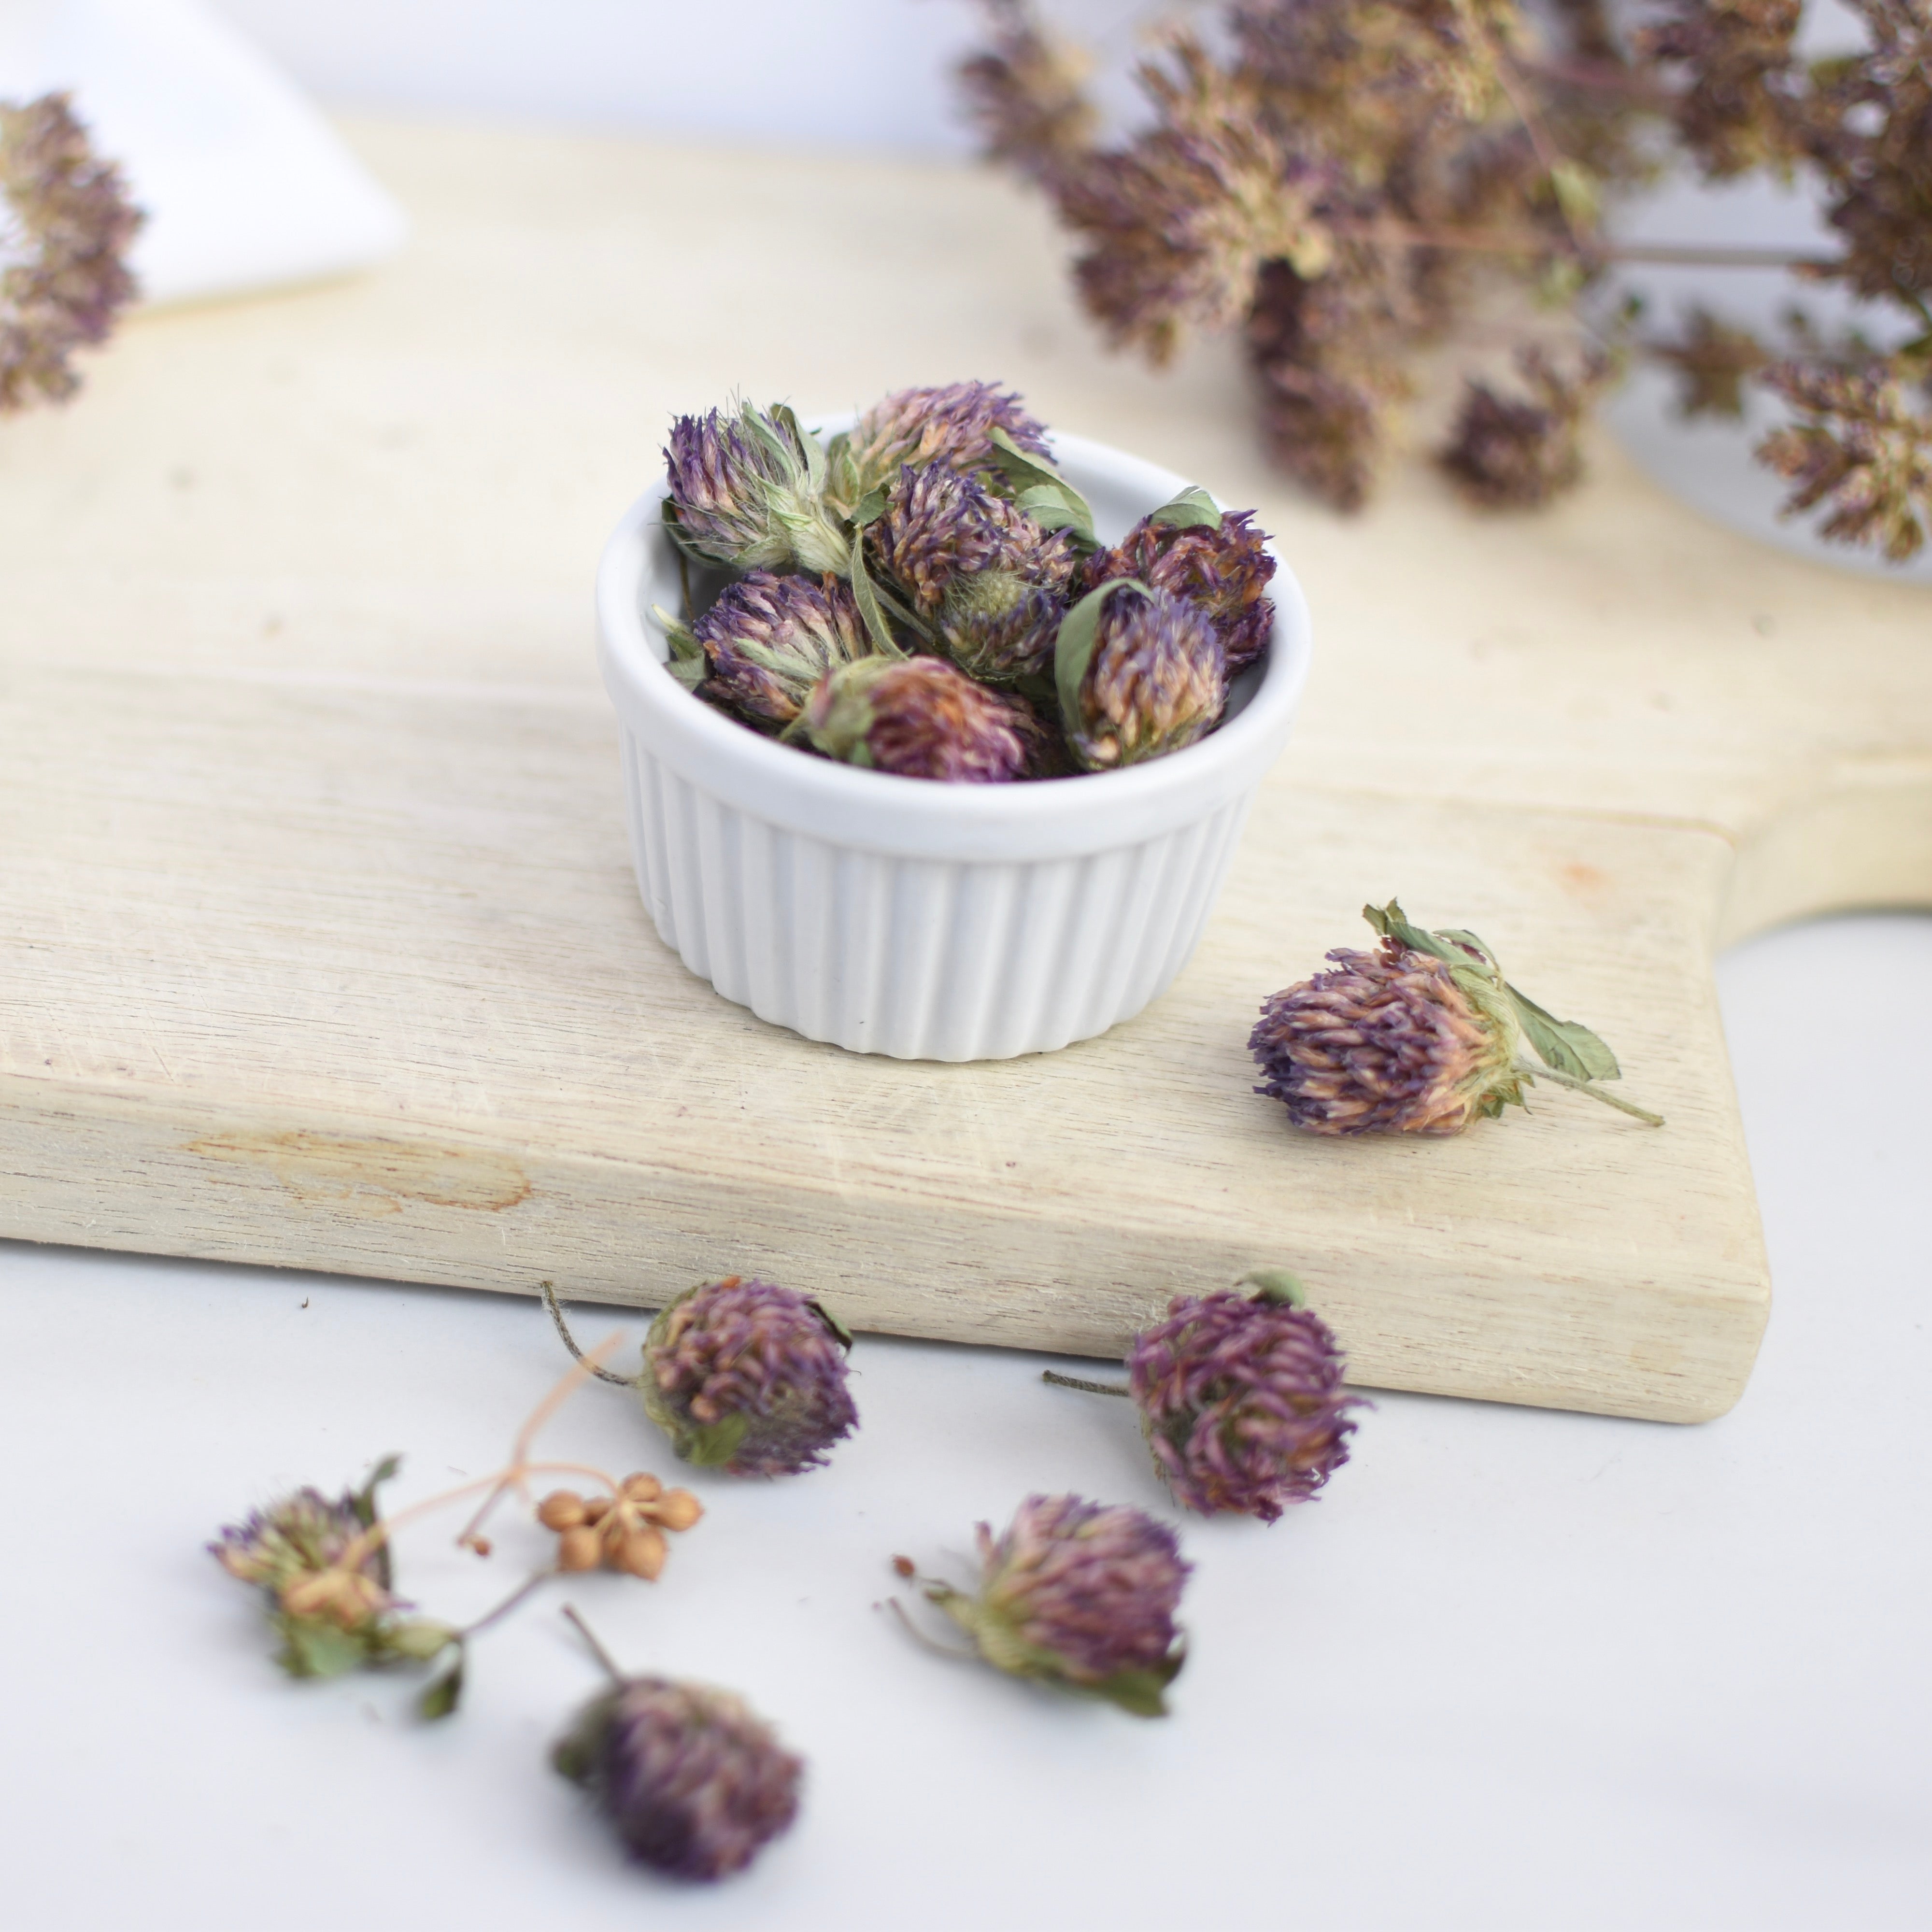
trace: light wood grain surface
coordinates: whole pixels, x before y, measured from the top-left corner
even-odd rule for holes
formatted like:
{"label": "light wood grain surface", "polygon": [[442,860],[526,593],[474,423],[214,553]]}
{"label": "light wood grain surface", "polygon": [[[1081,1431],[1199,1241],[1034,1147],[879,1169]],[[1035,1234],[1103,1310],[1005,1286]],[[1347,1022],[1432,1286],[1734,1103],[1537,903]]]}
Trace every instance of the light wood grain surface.
{"label": "light wood grain surface", "polygon": [[[826,1294],[862,1328],[1107,1354],[1165,1297],[1277,1262],[1305,1274],[1365,1382],[1688,1420],[1722,1412],[1743,1388],[1768,1306],[1763,1252],[1708,968],[1714,945],[1776,920],[1841,905],[1932,902],[1932,592],[1830,573],[1702,524],[1602,448],[1586,490],[1534,519],[1474,518],[1412,464],[1368,518],[1342,521],[1291,495],[1260,460],[1232,357],[1211,345],[1164,378],[1101,356],[1070,304],[1044,217],[1004,183],[971,170],[669,149],[628,142],[364,125],[352,132],[418,223],[412,250],[380,276],[272,300],[142,317],[95,366],[78,405],[0,426],[0,1233],[526,1292],[544,1276],[583,1296],[652,1305],[700,1276],[756,1270]],[[1011,381],[1056,426],[1124,446],[1261,510],[1310,592],[1318,658],[1302,724],[1257,806],[1235,873],[1198,956],[1167,998],[1103,1040],[1034,1060],[975,1067],[890,1063],[798,1041],[717,998],[656,940],[628,868],[610,716],[591,655],[589,586],[602,536],[654,471],[667,415],[743,391],[827,409],[968,374]],[[1244,1038],[1260,998],[1364,934],[1358,907],[1395,892],[1424,922],[1473,926],[1528,991],[1613,1042],[1630,1093],[1670,1117],[1659,1132],[1545,1087],[1532,1111],[1444,1144],[1314,1142],[1252,1093]],[[1794,1051],[1837,1051],[1809,1013],[1793,1016]]]}

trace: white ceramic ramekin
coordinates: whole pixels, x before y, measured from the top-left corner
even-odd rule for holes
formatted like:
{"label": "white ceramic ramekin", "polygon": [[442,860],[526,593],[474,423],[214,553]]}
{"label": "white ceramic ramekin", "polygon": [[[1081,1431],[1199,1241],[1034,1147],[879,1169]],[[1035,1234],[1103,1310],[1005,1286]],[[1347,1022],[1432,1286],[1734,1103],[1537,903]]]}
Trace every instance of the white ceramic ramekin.
{"label": "white ceramic ramekin", "polygon": [[[668,646],[651,608],[679,608],[676,556],[659,522],[662,486],[634,505],[605,548],[597,587],[603,675],[620,718],[629,836],[642,898],[663,940],[724,997],[810,1039],[903,1058],[967,1061],[1055,1050],[1130,1018],[1166,988],[1192,953],[1220,890],[1259,781],[1283,748],[1310,662],[1310,622],[1300,586],[1278,557],[1272,647],[1262,665],[1238,680],[1223,724],[1189,748],[1126,770],[1048,782],[971,786],[907,778],[833,763],[766,739],[691,695],[664,669]],[[1093,505],[1099,536],[1109,542],[1185,486],[1185,479],[1094,442],[1056,437],[1057,459]],[[849,418],[817,419],[830,434]]]}

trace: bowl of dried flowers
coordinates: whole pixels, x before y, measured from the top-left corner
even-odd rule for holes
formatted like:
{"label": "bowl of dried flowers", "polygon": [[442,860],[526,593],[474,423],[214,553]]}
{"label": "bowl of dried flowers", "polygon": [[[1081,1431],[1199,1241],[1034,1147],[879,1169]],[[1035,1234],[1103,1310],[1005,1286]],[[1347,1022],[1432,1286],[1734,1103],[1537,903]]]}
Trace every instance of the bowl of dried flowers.
{"label": "bowl of dried flowers", "polygon": [[1048,433],[1010,392],[964,382],[896,394],[857,417],[814,418],[742,404],[673,424],[664,481],[632,508],[606,547],[598,582],[602,667],[620,722],[628,826],[641,896],[662,938],[722,995],[808,1038],[898,1058],[965,1061],[1054,1050],[1132,1017],[1168,987],[1198,944],[1262,778],[1284,746],[1310,660],[1306,602],[1263,532],[1168,471],[1100,445]]}

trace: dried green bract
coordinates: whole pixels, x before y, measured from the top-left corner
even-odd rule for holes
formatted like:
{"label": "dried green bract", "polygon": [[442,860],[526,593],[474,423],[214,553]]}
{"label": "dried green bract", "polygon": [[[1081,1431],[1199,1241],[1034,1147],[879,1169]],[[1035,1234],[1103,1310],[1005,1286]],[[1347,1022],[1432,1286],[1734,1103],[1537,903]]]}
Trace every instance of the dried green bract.
{"label": "dried green bract", "polygon": [[[1506,982],[1493,953],[1472,932],[1424,931],[1410,924],[1394,900],[1384,909],[1366,906],[1363,914],[1383,940],[1378,953],[1338,948],[1326,956],[1336,968],[1274,994],[1264,1004],[1249,1047],[1266,1077],[1256,1090],[1283,1101],[1293,1125],[1323,1136],[1356,1136],[1379,1132],[1448,1136],[1524,1101],[1524,1085],[1541,1078],[1575,1088],[1654,1126],[1660,1118],[1605,1090],[1599,1083],[1620,1078],[1621,1069],[1608,1046],[1586,1027],[1557,1020]],[[1526,1037],[1542,1064],[1528,1060],[1520,1050]]]}

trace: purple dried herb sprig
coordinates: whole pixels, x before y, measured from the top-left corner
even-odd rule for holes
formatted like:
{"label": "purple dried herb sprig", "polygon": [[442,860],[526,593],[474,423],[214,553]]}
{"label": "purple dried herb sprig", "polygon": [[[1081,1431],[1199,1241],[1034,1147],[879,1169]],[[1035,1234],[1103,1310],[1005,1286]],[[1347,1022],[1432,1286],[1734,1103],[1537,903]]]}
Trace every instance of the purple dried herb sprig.
{"label": "purple dried herb sprig", "polygon": [[[1436,1138],[1460,1133],[1480,1118],[1496,1118],[1507,1105],[1525,1106],[1525,1084],[1544,1079],[1582,1092],[1649,1125],[1661,1126],[1662,1118],[1605,1090],[1599,1083],[1621,1077],[1616,1057],[1596,1034],[1576,1022],[1558,1021],[1507,982],[1493,953],[1474,934],[1460,930],[1428,932],[1412,926],[1394,900],[1385,908],[1364,907],[1364,916],[1383,941],[1377,953],[1336,948],[1326,956],[1337,967],[1270,997],[1250,1036],[1250,1050],[1267,1077],[1255,1091],[1282,1100],[1293,1126],[1328,1136],[1396,1132]],[[1542,1064],[1530,1061],[1520,1050],[1526,1036]]]}
{"label": "purple dried herb sprig", "polygon": [[761,728],[778,730],[797,718],[818,682],[832,669],[874,654],[874,646],[852,592],[830,574],[820,579],[756,571],[725,587],[708,610],[688,626],[659,610],[670,644],[669,669],[674,677],[712,703]]}
{"label": "purple dried herb sprig", "polygon": [[1222,513],[1204,491],[1196,489],[1184,493],[1136,524],[1119,544],[1095,554],[1088,562],[1084,581],[1090,589],[1115,579],[1132,579],[1190,602],[1208,616],[1222,643],[1226,675],[1231,679],[1264,655],[1271,632],[1275,609],[1267,589],[1276,570],[1265,534],[1254,526],[1252,512]]}
{"label": "purple dried herb sprig", "polygon": [[1892,562],[1906,562],[1923,550],[1932,524],[1932,390],[1922,374],[1916,403],[1892,366],[1874,361],[1860,368],[1833,369],[1787,360],[1762,371],[1765,385],[1798,412],[1798,420],[1772,430],[1758,450],[1759,458],[1793,486],[1781,513],[1789,517],[1823,505],[1827,512],[1819,532],[1827,542],[1875,546]]}
{"label": "purple dried herb sprig", "polygon": [[1075,1496],[1034,1496],[1022,1504],[1009,1528],[997,1539],[983,1522],[976,1530],[982,1572],[976,1590],[964,1592],[940,1580],[920,1579],[909,1558],[894,1559],[898,1574],[921,1582],[923,1594],[965,1632],[980,1657],[999,1670],[1108,1700],[1136,1716],[1166,1715],[1165,1691],[1182,1668],[1186,1648],[1174,1618],[1190,1566],[1181,1559],[1175,1532],[1130,1505],[1102,1506]]}
{"label": "purple dried herb sprig", "polygon": [[732,1692],[656,1676],[623,1675],[575,1610],[565,1610],[611,1679],[611,1686],[583,1706],[551,1752],[552,1767],[586,1792],[612,1826],[629,1857],[668,1875],[696,1881],[715,1881],[746,1868],[766,1844],[795,1822],[803,1762],[784,1748],[772,1730]]}
{"label": "purple dried herb sprig", "polygon": [[1343,1388],[1346,1358],[1328,1325],[1306,1308],[1301,1283],[1284,1270],[1255,1270],[1236,1287],[1253,1287],[1252,1296],[1232,1291],[1173,1297],[1164,1318],[1136,1334],[1126,1357],[1126,1384],[1095,1383],[1046,1371],[1043,1379],[1061,1386],[1132,1398],[1156,1469],[1178,1505],[1199,1514],[1238,1513],[1273,1523],[1288,1504],[1312,1499],[1348,1457],[1348,1438],[1357,1426],[1350,1412],[1364,1403]]}
{"label": "purple dried herb sprig", "polygon": [[146,217],[131,202],[118,167],[96,155],[66,94],[51,94],[21,106],[0,102],[0,415],[22,409],[38,400],[57,403],[68,400],[80,385],[70,363],[74,351],[104,342],[138,289],[125,257]]}
{"label": "purple dried herb sprig", "polygon": [[1024,778],[1040,764],[1046,753],[1045,733],[1024,703],[981,686],[944,658],[922,656],[902,661],[867,659],[831,673],[814,693],[800,722],[812,747],[828,758],[893,776],[956,783],[1000,783]]}
{"label": "purple dried herb sprig", "polygon": [[[846,1360],[852,1336],[817,1300],[777,1285],[735,1276],[686,1290],[656,1316],[644,1345],[642,1372],[632,1379],[591,1365],[599,1378],[632,1388],[682,1460],[735,1474],[770,1476],[798,1473],[824,1465],[830,1448],[858,1426]],[[573,1356],[584,1362],[549,1282],[540,1288],[559,1334]]]}
{"label": "purple dried herb sprig", "polygon": [[1227,676],[1222,644],[1209,616],[1194,603],[1130,578],[1105,581],[1075,604],[1060,627],[1054,646],[1054,677],[1066,740],[1078,763],[1091,771],[1119,768],[1183,748],[1215,727],[1226,708]]}

